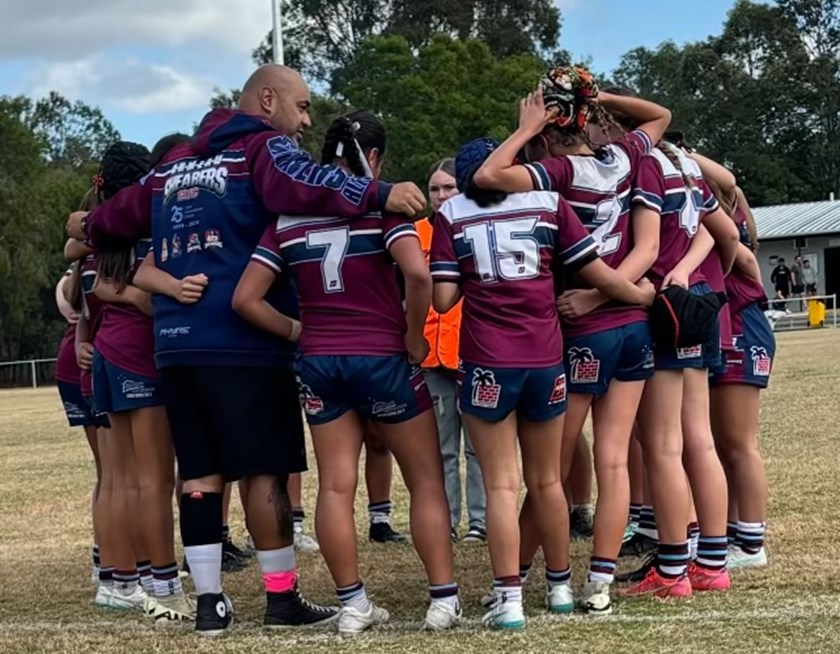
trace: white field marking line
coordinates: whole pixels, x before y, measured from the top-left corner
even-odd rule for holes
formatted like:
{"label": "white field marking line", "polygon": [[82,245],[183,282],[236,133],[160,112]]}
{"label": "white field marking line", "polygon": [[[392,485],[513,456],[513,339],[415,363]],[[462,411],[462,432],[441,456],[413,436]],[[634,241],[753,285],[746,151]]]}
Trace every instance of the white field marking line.
{"label": "white field marking line", "polygon": [[[583,624],[601,625],[618,624],[656,624],[663,625],[695,622],[699,624],[750,621],[787,621],[815,619],[840,618],[840,604],[835,597],[827,598],[834,606],[811,609],[772,609],[741,611],[708,611],[685,613],[674,615],[614,615],[606,617],[592,618],[581,615],[554,615],[544,614],[528,618],[529,626],[557,626]],[[66,623],[50,622],[5,623],[1,633],[6,637],[31,633],[76,633],[97,630],[127,634],[136,637],[142,622],[130,626],[124,622],[100,621]],[[305,629],[275,630],[258,626],[252,623],[240,623],[233,626],[228,637],[245,636],[270,636],[285,645],[303,644],[335,641],[340,638],[334,631],[313,631],[307,635]],[[416,621],[394,620],[365,633],[362,637],[375,640],[380,636],[393,639],[420,631],[421,623]],[[464,619],[451,637],[466,633],[489,632],[483,627],[480,619]],[[172,635],[179,633],[189,633],[190,628],[170,627],[160,629],[149,623],[149,634]]]}

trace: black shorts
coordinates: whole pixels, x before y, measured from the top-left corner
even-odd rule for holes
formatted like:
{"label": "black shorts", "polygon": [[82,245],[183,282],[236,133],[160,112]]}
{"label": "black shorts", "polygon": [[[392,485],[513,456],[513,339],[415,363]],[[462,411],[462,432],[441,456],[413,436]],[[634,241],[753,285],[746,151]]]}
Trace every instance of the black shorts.
{"label": "black shorts", "polygon": [[807,284],[806,287],[806,291],[809,293],[816,295],[817,293],[817,285],[815,284]]}
{"label": "black shorts", "polygon": [[221,473],[227,482],[258,475],[282,475],[306,471],[305,438],[295,374],[292,368],[208,366],[176,366],[162,369],[162,390],[171,428],[180,477],[187,481]]}
{"label": "black shorts", "polygon": [[803,285],[795,285],[792,287],[792,291],[793,295],[799,295],[805,292],[805,286]]}

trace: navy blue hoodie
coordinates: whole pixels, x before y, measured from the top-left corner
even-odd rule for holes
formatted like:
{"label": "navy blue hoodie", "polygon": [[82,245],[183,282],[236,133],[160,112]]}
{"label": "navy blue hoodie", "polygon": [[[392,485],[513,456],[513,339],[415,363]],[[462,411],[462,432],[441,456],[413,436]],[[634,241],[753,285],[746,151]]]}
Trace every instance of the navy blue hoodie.
{"label": "navy blue hoodie", "polygon": [[[391,188],[388,184],[350,175],[337,167],[317,165],[294,141],[276,132],[265,119],[232,110],[220,109],[206,114],[192,143],[173,148],[158,167],[136,185],[125,189],[90,214],[87,229],[92,246],[98,250],[152,235],[156,266],[177,278],[203,273],[210,279],[201,301],[186,306],[169,297],[154,297],[156,361],[159,368],[176,365],[241,365],[258,366],[291,364],[296,347],[251,325],[230,308],[234,290],[267,225],[280,214],[355,217],[383,209]],[[266,298],[281,312],[297,317],[297,298],[291,283],[281,281]]]}

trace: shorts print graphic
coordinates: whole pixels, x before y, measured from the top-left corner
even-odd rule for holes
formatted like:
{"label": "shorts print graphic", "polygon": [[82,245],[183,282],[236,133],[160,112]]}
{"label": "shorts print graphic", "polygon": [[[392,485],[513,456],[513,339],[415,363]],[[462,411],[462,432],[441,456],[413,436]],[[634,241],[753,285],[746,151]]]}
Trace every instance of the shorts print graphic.
{"label": "shorts print graphic", "polygon": [[772,365],[772,359],[769,355],[766,348],[761,346],[752,346],[750,349],[750,356],[753,366],[753,374],[757,377],[764,377],[769,378]]}
{"label": "shorts print graphic", "polygon": [[694,345],[696,346],[685,347],[677,349],[676,353],[679,360],[683,360],[694,359],[702,356],[702,345]]}
{"label": "shorts print graphic", "polygon": [[555,378],[553,389],[548,402],[549,405],[555,405],[560,404],[566,401],[567,394],[566,387],[566,382],[565,373]]}
{"label": "shorts print graphic", "polygon": [[496,409],[499,404],[502,388],[496,381],[495,375],[493,371],[480,368],[476,368],[473,372],[472,377],[472,405],[479,408],[490,409]]}
{"label": "shorts print graphic", "polygon": [[732,317],[735,346],[733,350],[725,353],[725,367],[711,376],[714,385],[726,384],[739,384],[753,386],[762,389],[767,387],[772,373],[773,361],[776,349],[774,336],[771,328],[760,307],[756,303],[746,307]]}
{"label": "shorts print graphic", "polygon": [[304,413],[308,416],[316,416],[324,411],[324,401],[313,392],[310,386],[302,382],[300,376],[296,377],[298,383],[300,403]]}
{"label": "shorts print graphic", "polygon": [[567,354],[571,375],[571,381],[575,384],[594,384],[598,382],[600,376],[601,360],[596,358],[591,348],[587,347],[572,347],[568,349]]}

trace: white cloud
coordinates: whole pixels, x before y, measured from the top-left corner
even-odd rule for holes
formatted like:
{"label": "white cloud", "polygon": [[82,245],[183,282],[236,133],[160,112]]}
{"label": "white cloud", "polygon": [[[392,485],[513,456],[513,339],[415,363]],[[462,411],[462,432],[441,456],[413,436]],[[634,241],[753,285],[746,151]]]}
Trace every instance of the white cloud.
{"label": "white cloud", "polygon": [[105,50],[112,46],[177,46],[202,42],[210,46],[220,46],[229,52],[248,53],[261,41],[271,26],[271,0],[109,0],[0,0],[0,14],[3,18],[3,36],[0,40],[0,59],[18,57],[59,60],[68,58],[77,59]]}
{"label": "white cloud", "polygon": [[98,55],[78,61],[57,63],[46,67],[38,76],[38,83],[32,88],[32,94],[39,98],[53,89],[71,99],[82,99],[87,103],[137,114],[161,113],[194,109],[207,106],[214,85],[212,81],[199,76],[182,73],[169,66],[142,62],[135,59],[123,60]]}

